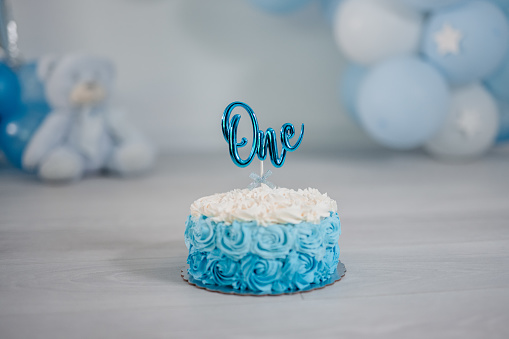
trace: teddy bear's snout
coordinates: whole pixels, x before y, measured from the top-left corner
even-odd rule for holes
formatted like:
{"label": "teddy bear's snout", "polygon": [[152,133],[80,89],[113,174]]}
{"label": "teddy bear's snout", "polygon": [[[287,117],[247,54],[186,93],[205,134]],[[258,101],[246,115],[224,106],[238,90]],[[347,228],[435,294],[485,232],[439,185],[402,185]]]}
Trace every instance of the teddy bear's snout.
{"label": "teddy bear's snout", "polygon": [[95,90],[96,87],[98,87],[98,85],[95,81],[85,82],[85,87],[90,90]]}
{"label": "teddy bear's snout", "polygon": [[91,105],[96,104],[100,102],[104,99],[106,95],[105,90],[101,84],[95,81],[86,81],[76,85],[73,89],[70,94],[70,99],[71,103],[81,106],[86,105]]}

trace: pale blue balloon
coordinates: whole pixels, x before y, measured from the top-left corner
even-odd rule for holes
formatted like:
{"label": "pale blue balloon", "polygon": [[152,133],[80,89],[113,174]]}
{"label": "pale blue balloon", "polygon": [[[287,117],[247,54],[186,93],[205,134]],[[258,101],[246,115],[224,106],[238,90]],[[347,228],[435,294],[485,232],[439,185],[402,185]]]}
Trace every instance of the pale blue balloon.
{"label": "pale blue balloon", "polygon": [[320,0],[321,10],[324,17],[329,24],[333,24],[335,15],[339,4],[342,0]]}
{"label": "pale blue balloon", "polygon": [[499,115],[499,127],[497,136],[496,141],[496,143],[501,143],[508,142],[509,140],[509,102],[498,101]]}
{"label": "pale blue balloon", "polygon": [[22,155],[29,141],[37,129],[49,112],[49,108],[39,105],[28,106],[22,104],[18,111],[14,114],[1,121],[0,126],[0,148],[11,164],[20,169],[22,168]]}
{"label": "pale blue balloon", "polygon": [[274,14],[285,14],[293,12],[303,7],[307,4],[311,2],[311,0],[248,0],[252,5],[266,12]]}
{"label": "pale blue balloon", "polygon": [[434,10],[453,5],[468,1],[469,0],[400,0],[398,1],[404,4],[419,10],[427,11]]}
{"label": "pale blue balloon", "polygon": [[463,160],[472,159],[481,155],[487,151],[494,143],[499,126],[498,110],[496,101],[490,93],[479,83],[472,83],[467,85],[453,88],[451,92],[451,105],[446,120],[440,129],[425,145],[424,149],[431,154],[441,159],[454,160]]}
{"label": "pale blue balloon", "polygon": [[439,129],[446,118],[450,102],[450,91],[445,79],[435,68],[416,57],[400,57],[387,60],[377,65],[367,73],[360,87],[357,103],[358,112],[362,125],[373,139],[388,147],[399,149],[410,149],[420,146],[434,135]]}
{"label": "pale blue balloon", "polygon": [[360,123],[357,110],[357,98],[359,90],[360,85],[362,81],[367,73],[367,68],[361,66],[356,64],[350,63],[342,73],[340,77],[339,88],[339,96],[340,100],[347,112],[351,119],[357,123]]}
{"label": "pale blue balloon", "polygon": [[487,0],[493,3],[499,7],[499,8],[503,10],[505,14],[509,16],[509,0]]}
{"label": "pale blue balloon", "polygon": [[485,79],[484,83],[485,85],[497,99],[502,100],[509,102],[509,51],[504,60],[499,68],[488,77]]}
{"label": "pale blue balloon", "polygon": [[[428,60],[440,69],[452,84],[463,84],[474,81],[480,80],[493,72],[501,63],[509,47],[509,22],[503,13],[498,7],[487,1],[472,1],[462,5],[449,7],[438,11],[431,15],[425,28],[421,47],[424,54]],[[437,35],[450,43],[439,45]]]}

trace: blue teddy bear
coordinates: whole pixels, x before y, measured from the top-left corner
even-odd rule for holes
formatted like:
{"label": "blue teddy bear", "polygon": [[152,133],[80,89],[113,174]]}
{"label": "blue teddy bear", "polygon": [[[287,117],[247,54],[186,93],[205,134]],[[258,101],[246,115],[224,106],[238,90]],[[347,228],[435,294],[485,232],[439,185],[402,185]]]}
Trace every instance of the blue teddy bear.
{"label": "blue teddy bear", "polygon": [[68,55],[59,58],[51,57],[42,58],[37,67],[37,74],[43,82],[47,101],[51,105],[51,110],[29,141],[22,155],[22,166],[25,170],[35,171],[42,180],[62,182],[79,180],[83,175],[103,170],[122,175],[140,174],[153,166],[155,155],[154,149],[136,129],[125,120],[121,111],[109,107],[109,100],[113,85],[114,73],[113,65],[106,59],[96,57],[76,55]]}

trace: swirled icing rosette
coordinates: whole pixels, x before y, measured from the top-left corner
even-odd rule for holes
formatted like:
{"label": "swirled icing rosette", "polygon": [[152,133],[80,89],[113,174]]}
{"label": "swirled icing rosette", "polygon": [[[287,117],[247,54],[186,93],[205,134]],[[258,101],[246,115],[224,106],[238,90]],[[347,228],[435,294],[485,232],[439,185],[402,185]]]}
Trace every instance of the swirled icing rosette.
{"label": "swirled icing rosette", "polygon": [[239,263],[222,254],[220,250],[216,249],[207,255],[207,264],[206,269],[209,273],[206,283],[227,286],[234,286],[240,281],[239,276]]}
{"label": "swirled icing rosette", "polygon": [[252,241],[252,234],[253,230],[256,226],[254,222],[247,223],[243,223],[235,221],[230,225],[226,225],[223,223],[215,224],[217,225],[216,229],[218,233],[216,244],[217,248],[234,260],[239,260],[245,256],[249,252]]}
{"label": "swirled icing rosette", "polygon": [[282,227],[279,225],[271,225],[266,227],[257,227],[253,236],[251,246],[251,252],[263,258],[268,259],[284,258],[288,255],[294,244],[294,234],[290,231],[288,227]]}
{"label": "swirled icing rosette", "polygon": [[339,261],[339,248],[338,241],[341,230],[336,204],[333,200],[313,189],[301,190],[271,189],[263,185],[252,190],[238,190],[197,200],[191,208],[192,212],[186,221],[185,242],[189,250],[188,262],[189,266],[188,273],[194,280],[206,285],[227,287],[239,291],[251,291],[264,294],[285,293],[302,290],[307,290],[315,284],[327,281],[335,271]]}
{"label": "swirled icing rosette", "polygon": [[190,245],[191,243],[194,251],[212,251],[216,247],[216,243],[215,238],[216,234],[215,225],[212,224],[211,220],[203,216],[201,222],[192,223],[192,227],[186,229],[186,236]]}
{"label": "swirled icing rosette", "polygon": [[247,288],[254,291],[271,292],[273,284],[281,279],[282,274],[281,269],[283,264],[281,261],[272,259],[265,259],[253,254],[249,254],[241,260],[241,271],[243,279],[242,280],[241,289]]}
{"label": "swirled icing rosette", "polygon": [[301,253],[305,253],[314,257],[318,260],[322,259],[325,253],[325,246],[327,243],[325,237],[324,227],[316,227],[316,225],[305,223],[301,223],[295,226],[297,239],[295,243],[296,245],[296,250]]}

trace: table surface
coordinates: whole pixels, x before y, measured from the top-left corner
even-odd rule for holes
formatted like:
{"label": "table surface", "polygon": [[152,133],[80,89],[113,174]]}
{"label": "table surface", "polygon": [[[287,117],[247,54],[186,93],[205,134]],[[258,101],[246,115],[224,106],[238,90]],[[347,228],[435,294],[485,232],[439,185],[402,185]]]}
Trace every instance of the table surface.
{"label": "table surface", "polygon": [[315,187],[338,201],[343,233],[340,238],[341,259],[348,269],[345,277],[335,285],[308,293],[274,297],[246,297],[216,294],[186,284],[179,275],[188,254],[183,240],[184,224],[191,202],[202,196],[248,185],[248,173],[258,167],[254,164],[248,169],[236,169],[227,156],[177,155],[162,157],[151,175],[140,178],[91,177],[73,185],[53,186],[41,184],[32,177],[4,167],[0,169],[0,338],[141,338],[220,337],[224,338],[279,337],[297,338],[345,336],[349,338],[381,337],[390,338],[509,338],[509,157],[507,153],[489,155],[481,161],[464,164],[440,163],[420,153],[393,153],[308,155],[296,153],[289,156],[284,167],[275,171],[271,178],[277,185],[294,188]]}

